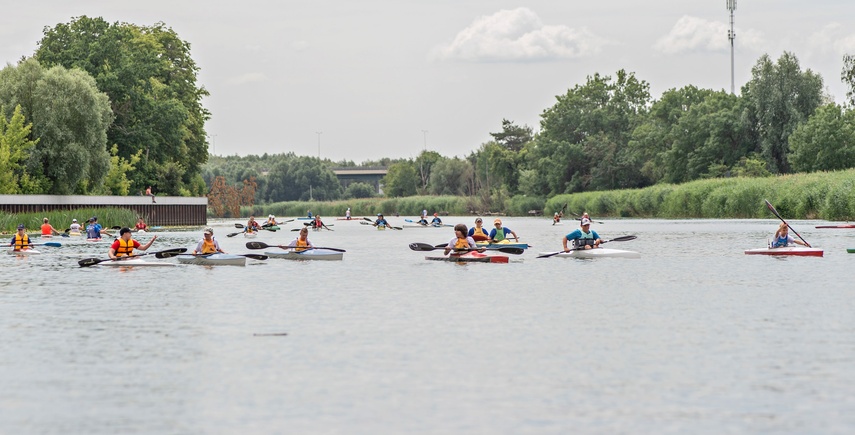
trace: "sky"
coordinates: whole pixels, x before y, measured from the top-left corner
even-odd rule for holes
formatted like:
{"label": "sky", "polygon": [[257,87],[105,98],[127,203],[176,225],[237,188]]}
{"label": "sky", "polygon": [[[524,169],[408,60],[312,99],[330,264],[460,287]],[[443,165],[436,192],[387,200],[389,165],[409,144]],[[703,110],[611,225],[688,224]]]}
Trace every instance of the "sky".
{"label": "sky", "polygon": [[[191,45],[191,54],[200,69],[198,82],[211,93],[202,103],[213,115],[206,125],[212,154],[239,155],[287,152],[358,163],[383,158],[414,158],[425,148],[449,157],[464,157],[492,139],[489,133],[500,131],[503,118],[539,130],[540,115],[562,95],[595,73],[612,76],[622,68],[650,84],[651,98],[658,99],[664,91],[688,85],[730,91],[731,67],[728,0],[666,0],[643,2],[636,0],[601,0],[594,2],[542,0],[516,1],[494,0],[334,0],[294,1],[148,0],[144,2],[39,0],[19,3],[0,17],[0,62],[14,64],[35,51],[43,30],[82,15],[145,26],[163,22]],[[786,51],[796,54],[802,67],[822,75],[828,95],[843,104],[847,88],[840,81],[843,54],[855,54],[855,0],[735,0],[735,74],[736,93],[751,78],[751,68],[764,53],[776,60]]]}

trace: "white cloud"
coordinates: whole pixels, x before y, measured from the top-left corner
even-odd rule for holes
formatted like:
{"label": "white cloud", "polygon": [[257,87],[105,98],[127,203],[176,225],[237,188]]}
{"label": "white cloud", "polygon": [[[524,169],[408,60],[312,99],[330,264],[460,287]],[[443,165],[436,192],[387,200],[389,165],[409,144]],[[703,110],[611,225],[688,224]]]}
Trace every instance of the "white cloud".
{"label": "white cloud", "polygon": [[451,43],[435,48],[431,54],[432,58],[442,60],[458,60],[480,62],[546,61],[560,59],[570,59],[586,57],[596,54],[608,42],[585,29],[572,29],[565,26],[545,26],[538,16],[528,8],[518,8],[513,10],[502,10],[491,15],[479,17],[468,27],[459,32]]}
{"label": "white cloud", "polygon": [[845,54],[855,54],[855,33],[847,33],[847,29],[843,26],[837,23],[832,23],[827,25],[820,30],[811,35],[807,41],[812,52],[816,52],[828,55],[841,56]]}
{"label": "white cloud", "polygon": [[[727,51],[730,46],[728,35],[729,24],[723,22],[706,20],[701,18],[689,16],[683,16],[675,23],[670,32],[655,43],[653,48],[665,54],[679,54],[691,52],[712,52]],[[760,32],[750,29],[743,30],[736,27],[736,44],[740,47],[755,51],[761,51],[764,44],[763,38]]]}
{"label": "white cloud", "polygon": [[304,41],[296,41],[291,43],[291,48],[295,50],[296,51],[303,51],[307,49],[309,45],[308,42]]}
{"label": "white cloud", "polygon": [[263,73],[254,72],[250,73],[243,74],[239,76],[230,78],[227,81],[228,84],[235,85],[242,85],[250,83],[263,82],[268,80],[267,76]]}

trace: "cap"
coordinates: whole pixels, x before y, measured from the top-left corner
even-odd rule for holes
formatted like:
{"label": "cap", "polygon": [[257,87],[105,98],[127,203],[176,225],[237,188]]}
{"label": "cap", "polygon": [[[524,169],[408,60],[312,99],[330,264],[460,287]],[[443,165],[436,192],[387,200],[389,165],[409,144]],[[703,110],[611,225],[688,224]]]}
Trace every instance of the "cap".
{"label": "cap", "polygon": [[204,229],[204,233],[211,234],[213,235],[214,231],[213,232],[213,228],[209,227],[207,227]]}
{"label": "cap", "polygon": [[267,217],[270,218],[274,218],[274,215],[271,214]]}
{"label": "cap", "polygon": [[94,216],[90,219],[93,220],[97,221],[97,216]]}
{"label": "cap", "polygon": [[72,222],[77,222],[77,221],[76,217],[75,219],[72,219]]}
{"label": "cap", "polygon": [[479,217],[475,219],[475,222],[482,222],[482,218]]}
{"label": "cap", "polygon": [[591,223],[591,221],[590,220],[586,218],[582,218],[581,220],[581,224],[582,226],[586,225],[590,225]]}
{"label": "cap", "polygon": [[378,213],[377,216],[380,217],[378,216],[383,216],[383,214],[382,213]]}
{"label": "cap", "polygon": [[25,225],[23,224],[19,224],[17,227],[18,230],[25,229]]}
{"label": "cap", "polygon": [[500,224],[502,223],[501,219],[497,218],[494,220],[494,224]]}
{"label": "cap", "polygon": [[88,219],[90,220],[88,221],[92,222],[95,221],[95,218],[93,217]]}

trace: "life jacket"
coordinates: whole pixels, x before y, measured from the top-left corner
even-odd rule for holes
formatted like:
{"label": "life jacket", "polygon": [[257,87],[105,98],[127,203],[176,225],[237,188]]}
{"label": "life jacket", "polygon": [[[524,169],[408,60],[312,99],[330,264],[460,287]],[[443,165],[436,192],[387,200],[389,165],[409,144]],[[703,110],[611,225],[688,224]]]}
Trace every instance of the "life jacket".
{"label": "life jacket", "polygon": [[466,249],[470,248],[470,246],[467,238],[458,238],[455,243],[454,248],[455,249]]}
{"label": "life jacket", "polygon": [[586,246],[595,246],[595,241],[593,231],[586,233],[580,230],[581,236],[580,238],[574,240],[574,246],[577,248],[583,248]]}
{"label": "life jacket", "polygon": [[86,227],[87,238],[94,239],[101,239],[100,232],[97,227],[96,224],[91,224]]}
{"label": "life jacket", "polygon": [[29,248],[30,241],[28,235],[22,235],[15,233],[15,241],[13,249],[15,251],[19,251],[25,248]]}
{"label": "life jacket", "polygon": [[303,241],[299,237],[296,242],[296,246],[295,251],[300,252],[304,251],[308,248],[309,244],[308,240]]}
{"label": "life jacket", "polygon": [[212,254],[217,252],[216,244],[213,238],[210,242],[206,240],[202,240],[202,244],[201,253],[204,254]]}
{"label": "life jacket", "polygon": [[147,228],[147,224],[143,223],[137,223],[135,226],[136,229],[139,230],[146,230]]}
{"label": "life jacket", "polygon": [[480,228],[476,226],[477,227],[473,227],[473,236],[480,233],[481,234],[487,238],[489,238],[489,233],[483,228],[485,227],[480,227]]}
{"label": "life jacket", "polygon": [[321,219],[316,217],[314,222],[314,226],[317,228],[319,228],[323,226]]}
{"label": "life jacket", "polygon": [[773,240],[772,247],[774,248],[783,247],[787,247],[789,242],[789,235],[782,237],[778,237]]}
{"label": "life jacket", "polygon": [[51,235],[52,233],[51,229],[51,225],[48,223],[46,223],[41,226],[41,234],[44,235]]}
{"label": "life jacket", "polygon": [[496,233],[495,237],[493,237],[494,240],[498,242],[499,241],[505,240],[505,229],[503,226],[502,228],[496,229]]}
{"label": "life jacket", "polygon": [[116,257],[131,256],[134,249],[134,240],[130,239],[126,241],[122,238],[118,238],[117,241],[119,245],[116,251]]}

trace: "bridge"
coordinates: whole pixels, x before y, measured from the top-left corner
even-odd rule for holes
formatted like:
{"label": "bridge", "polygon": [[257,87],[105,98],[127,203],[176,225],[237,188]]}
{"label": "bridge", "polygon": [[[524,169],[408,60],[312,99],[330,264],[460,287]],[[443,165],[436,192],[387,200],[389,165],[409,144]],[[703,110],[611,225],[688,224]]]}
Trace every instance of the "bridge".
{"label": "bridge", "polygon": [[342,186],[346,189],[350,183],[360,182],[372,185],[377,193],[382,193],[380,183],[382,179],[388,172],[387,168],[383,167],[350,167],[346,168],[331,168]]}

